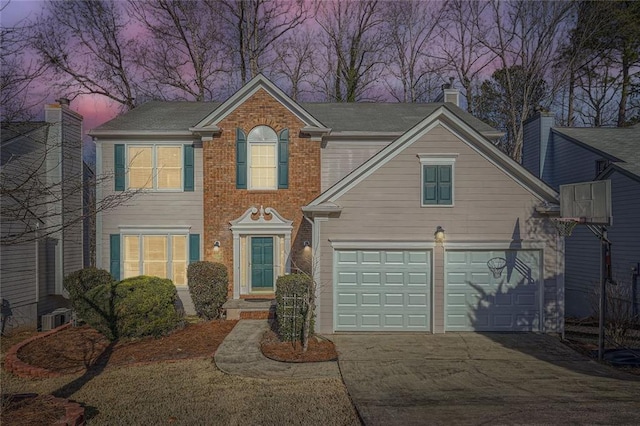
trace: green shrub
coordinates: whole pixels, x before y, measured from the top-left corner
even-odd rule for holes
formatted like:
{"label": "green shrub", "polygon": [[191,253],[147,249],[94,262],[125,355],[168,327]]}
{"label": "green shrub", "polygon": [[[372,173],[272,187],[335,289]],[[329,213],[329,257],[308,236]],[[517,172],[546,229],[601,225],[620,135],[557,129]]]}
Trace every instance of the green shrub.
{"label": "green shrub", "polygon": [[[276,287],[276,317],[278,328],[278,333],[281,339],[287,341],[302,341],[304,327],[304,323],[308,307],[307,302],[312,285],[312,281],[311,277],[305,274],[291,274],[278,277]],[[310,335],[313,331],[313,324],[311,324]]]}
{"label": "green shrub", "polygon": [[222,312],[222,305],[227,301],[228,285],[228,275],[226,266],[220,263],[216,263],[205,261],[191,263],[188,267],[187,274],[189,290],[197,315],[206,319],[214,319],[219,318]]}
{"label": "green shrub", "polygon": [[147,276],[139,276],[126,279],[122,281],[99,286],[89,291],[86,296],[87,308],[81,315],[84,320],[111,340],[116,340],[123,337],[132,338],[147,336],[153,336],[157,337],[172,331],[180,325],[182,318],[176,309],[175,304],[177,297],[177,292],[171,280]]}
{"label": "green shrub", "polygon": [[85,296],[88,291],[98,286],[112,283],[113,279],[110,273],[105,270],[93,267],[89,267],[74,272],[65,277],[63,284],[69,295],[69,299],[72,307],[76,312],[84,308],[80,305],[86,303],[84,299]]}

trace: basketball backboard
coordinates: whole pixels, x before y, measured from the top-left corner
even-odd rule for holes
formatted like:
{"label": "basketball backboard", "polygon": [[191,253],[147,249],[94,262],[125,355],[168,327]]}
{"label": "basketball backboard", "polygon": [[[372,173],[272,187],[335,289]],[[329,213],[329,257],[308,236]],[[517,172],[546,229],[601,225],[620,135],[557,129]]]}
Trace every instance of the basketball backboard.
{"label": "basketball backboard", "polygon": [[580,218],[582,223],[602,225],[612,225],[611,196],[611,180],[601,180],[599,181],[583,182],[571,184],[560,185],[560,217],[567,218]]}

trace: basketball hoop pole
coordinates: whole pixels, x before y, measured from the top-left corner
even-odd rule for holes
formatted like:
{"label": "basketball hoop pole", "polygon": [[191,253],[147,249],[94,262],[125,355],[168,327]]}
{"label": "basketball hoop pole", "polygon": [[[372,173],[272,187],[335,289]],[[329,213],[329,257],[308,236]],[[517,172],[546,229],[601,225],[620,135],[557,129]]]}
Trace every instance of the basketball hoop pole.
{"label": "basketball hoop pole", "polygon": [[611,255],[611,242],[607,237],[607,228],[603,225],[600,229],[600,235],[602,255],[601,260],[602,265],[601,270],[600,296],[599,305],[599,328],[598,351],[598,356],[599,362],[603,360],[605,345],[605,328],[607,301],[606,285],[612,282]]}

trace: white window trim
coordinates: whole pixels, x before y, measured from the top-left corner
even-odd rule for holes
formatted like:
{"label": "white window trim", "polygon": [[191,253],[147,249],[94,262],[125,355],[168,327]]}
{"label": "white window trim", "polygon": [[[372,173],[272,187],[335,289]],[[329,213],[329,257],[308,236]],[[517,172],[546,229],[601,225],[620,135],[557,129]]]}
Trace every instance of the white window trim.
{"label": "white window trim", "polygon": [[180,284],[176,284],[173,279],[173,249],[171,237],[176,236],[185,236],[186,240],[185,244],[186,248],[186,262],[188,267],[190,257],[189,228],[147,227],[135,227],[121,226],[120,229],[121,276],[124,276],[125,250],[125,236],[135,236],[139,237],[138,244],[140,257],[138,261],[138,270],[140,275],[144,275],[143,236],[159,236],[166,237],[167,251],[167,274],[176,287],[186,287],[188,283]]}
{"label": "white window trim", "polygon": [[[125,180],[125,188],[128,190],[138,190],[146,192],[184,192],[184,144],[178,143],[171,143],[167,144],[163,143],[127,143],[125,146],[125,163],[126,167]],[[181,187],[170,189],[158,188],[157,181],[157,147],[172,148],[180,148],[180,171]],[[130,160],[129,155],[129,147],[152,147],[152,188],[131,188],[129,182],[129,164]]]}
{"label": "white window trim", "polygon": [[[278,190],[278,159],[279,139],[278,134],[272,127],[265,125],[257,125],[247,134],[247,190],[266,191]],[[251,173],[252,169],[252,165],[251,148],[252,144],[263,145],[274,145],[274,160],[275,172],[274,187],[252,187],[252,177]],[[269,141],[252,142],[250,138],[252,132],[261,127],[266,127],[275,133],[275,139],[273,142]]]}
{"label": "white window trim", "polygon": [[[451,208],[455,206],[455,163],[459,154],[455,153],[431,153],[427,154],[416,154],[420,162],[420,180],[419,191],[420,206],[430,208]],[[424,186],[424,166],[428,166],[430,165],[447,165],[451,166],[452,185],[451,192],[452,204],[425,204],[423,196]]]}

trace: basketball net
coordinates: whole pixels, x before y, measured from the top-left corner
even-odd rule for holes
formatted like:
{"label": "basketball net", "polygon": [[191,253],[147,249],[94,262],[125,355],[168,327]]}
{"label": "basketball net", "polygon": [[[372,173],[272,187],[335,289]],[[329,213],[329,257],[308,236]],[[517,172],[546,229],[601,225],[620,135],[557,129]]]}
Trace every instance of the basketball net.
{"label": "basketball net", "polygon": [[552,221],[557,230],[559,235],[565,237],[571,235],[573,230],[575,226],[581,223],[585,223],[583,218],[553,218]]}

